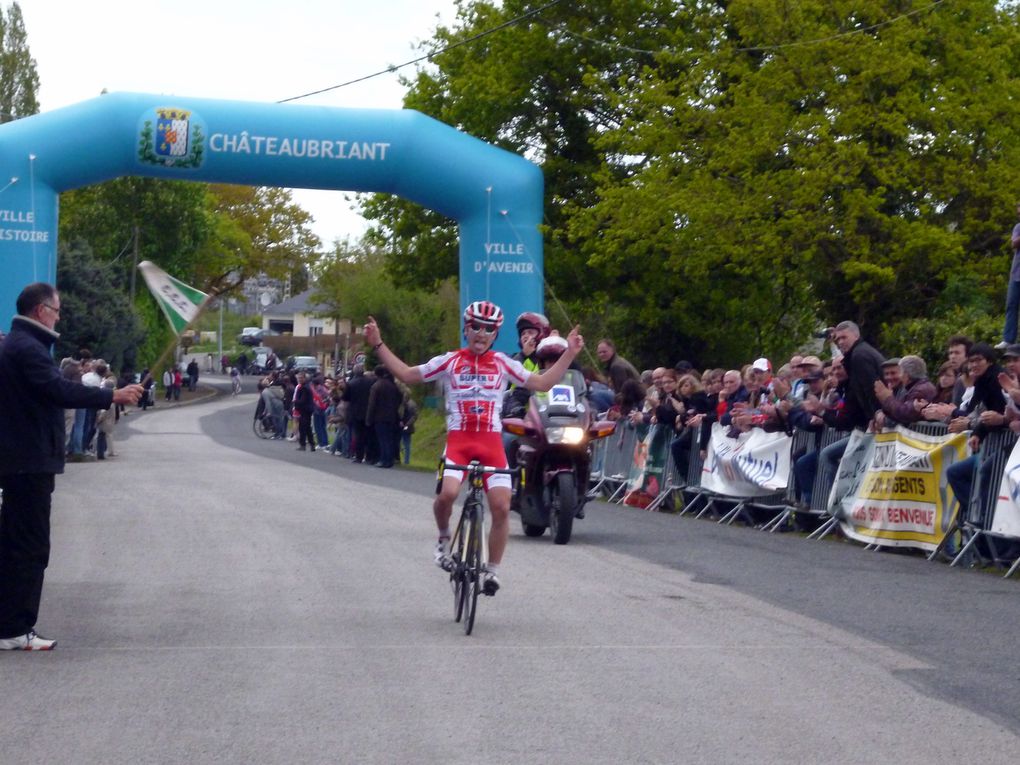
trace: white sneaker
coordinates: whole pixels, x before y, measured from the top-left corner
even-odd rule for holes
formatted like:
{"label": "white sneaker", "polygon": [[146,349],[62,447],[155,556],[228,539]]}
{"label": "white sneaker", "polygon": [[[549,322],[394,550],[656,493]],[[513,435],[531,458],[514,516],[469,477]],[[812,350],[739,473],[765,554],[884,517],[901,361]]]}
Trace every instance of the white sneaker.
{"label": "white sneaker", "polygon": [[1004,341],[1002,341],[998,343],[994,346],[995,351],[996,350],[1005,350],[1008,346],[1009,344]]}
{"label": "white sneaker", "polygon": [[7,639],[0,639],[0,650],[50,651],[57,645],[57,640],[48,640],[38,635],[34,630],[30,630],[27,634]]}
{"label": "white sneaker", "polygon": [[441,568],[448,571],[450,570],[450,563],[449,548],[450,540],[447,538],[441,538],[437,541],[434,553],[434,560],[436,565]]}
{"label": "white sneaker", "polygon": [[494,596],[500,588],[500,581],[496,573],[489,571],[485,571],[482,578],[482,591],[485,596]]}

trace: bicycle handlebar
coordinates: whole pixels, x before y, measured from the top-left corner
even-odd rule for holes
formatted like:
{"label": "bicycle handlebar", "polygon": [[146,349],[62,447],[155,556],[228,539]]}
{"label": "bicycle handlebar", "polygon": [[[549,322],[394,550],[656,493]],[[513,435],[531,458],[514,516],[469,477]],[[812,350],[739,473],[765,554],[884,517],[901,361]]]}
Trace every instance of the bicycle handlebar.
{"label": "bicycle handlebar", "polygon": [[444,461],[442,461],[444,469],[457,470],[462,470],[471,473],[499,474],[512,475],[519,472],[519,468],[498,468],[490,466],[486,466],[476,461],[469,465],[460,465]]}

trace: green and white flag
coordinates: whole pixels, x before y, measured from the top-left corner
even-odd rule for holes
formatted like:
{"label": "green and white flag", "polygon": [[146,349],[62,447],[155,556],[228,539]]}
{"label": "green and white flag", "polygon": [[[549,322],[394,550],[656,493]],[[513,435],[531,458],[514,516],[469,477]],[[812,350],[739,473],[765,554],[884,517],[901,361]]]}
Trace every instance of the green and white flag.
{"label": "green and white flag", "polygon": [[138,266],[142,273],[149,288],[174,331],[179,335],[197,316],[210,296],[176,279],[149,261],[142,261]]}

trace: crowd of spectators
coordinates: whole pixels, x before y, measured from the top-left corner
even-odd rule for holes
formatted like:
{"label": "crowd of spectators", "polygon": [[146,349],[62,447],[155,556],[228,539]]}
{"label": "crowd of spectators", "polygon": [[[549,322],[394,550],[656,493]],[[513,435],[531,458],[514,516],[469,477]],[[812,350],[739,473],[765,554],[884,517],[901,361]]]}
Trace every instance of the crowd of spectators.
{"label": "crowd of spectators", "polygon": [[402,458],[405,464],[409,463],[412,439],[419,410],[408,388],[396,380],[385,366],[377,365],[372,372],[366,372],[364,365],[354,365],[349,380],[339,376],[273,370],[260,379],[258,386],[260,398],[256,417],[268,416],[273,423],[275,440],[297,442],[297,450],[324,453],[349,459],[353,462],[391,468]]}
{"label": "crowd of spectators", "polygon": [[[88,462],[117,456],[114,441],[116,426],[122,416],[126,416],[128,412],[122,405],[114,404],[107,409],[65,409],[65,451],[67,460],[71,462]],[[65,379],[96,388],[118,389],[134,382],[134,375],[127,370],[120,378],[114,375],[106,361],[100,358],[93,358],[89,349],[81,349],[75,357],[65,357],[60,363],[60,370]]]}
{"label": "crowd of spectators", "polygon": [[[988,344],[957,334],[946,341],[946,359],[931,376],[924,359],[917,355],[888,359],[863,339],[856,323],[847,320],[825,331],[831,358],[796,354],[775,369],[769,360],[761,357],[737,369],[695,369],[686,360],[640,373],[621,356],[608,338],[598,342],[597,353],[603,369],[584,369],[593,393],[599,389],[602,404],[597,406],[608,418],[627,422],[665,425],[675,433],[671,446],[674,461],[681,474],[685,474],[692,436],[696,438],[703,459],[713,423],[719,423],[730,438],[758,427],[770,432],[804,430],[820,435],[823,429],[876,431],[923,422],[943,422],[950,433],[968,432],[973,456],[949,467],[948,479],[962,505],[969,502],[975,466],[986,481],[993,461],[979,449],[989,433],[1009,429],[1020,434],[1020,344],[1008,344],[1000,353]],[[820,462],[836,467],[846,448],[849,436],[821,449],[794,456],[794,473],[801,502],[811,503],[811,487]]]}

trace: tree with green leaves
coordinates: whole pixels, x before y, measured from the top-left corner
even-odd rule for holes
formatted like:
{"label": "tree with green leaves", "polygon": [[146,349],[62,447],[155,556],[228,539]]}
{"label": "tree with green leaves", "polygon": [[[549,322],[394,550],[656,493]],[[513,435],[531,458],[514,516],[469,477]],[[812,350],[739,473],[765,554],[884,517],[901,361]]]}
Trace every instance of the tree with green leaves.
{"label": "tree with green leaves", "polygon": [[117,287],[117,275],[112,265],[97,258],[85,242],[79,241],[61,245],[58,261],[57,287],[61,294],[61,308],[60,337],[57,341],[55,351],[58,357],[74,356],[81,347],[88,347],[95,357],[104,359],[115,369],[136,369],[138,361],[136,351],[145,334],[125,293]]}
{"label": "tree with green leaves", "polygon": [[282,188],[229,185],[213,185],[209,187],[211,213],[214,218],[214,234],[203,249],[203,256],[195,274],[198,283],[207,285],[210,292],[221,293],[234,290],[248,278],[263,273],[278,279],[290,278],[294,293],[303,291],[307,284],[308,269],[317,257],[322,241],[311,230],[312,216],[293,201],[291,191]]}
{"label": "tree with green leaves", "polygon": [[[636,76],[653,61],[652,53],[637,48],[657,49],[658,31],[642,23],[643,17],[668,17],[673,0],[594,0],[583,4],[561,3],[530,19],[468,43],[469,39],[527,13],[535,4],[514,0],[499,2],[458,2],[457,23],[450,27],[440,26],[425,48],[449,50],[434,55],[432,67],[419,71],[409,85],[404,104],[498,146],[540,162],[545,175],[546,263],[552,284],[587,285],[588,272],[575,244],[566,237],[564,212],[567,201],[595,200],[593,177],[606,161],[594,143],[599,133],[619,124],[603,92],[590,83]],[[363,215],[377,223],[369,233],[375,243],[386,246],[388,270],[400,284],[424,285],[457,275],[457,238],[453,221],[392,196],[376,195],[363,204]],[[622,59],[612,43],[624,36],[635,49]]]}
{"label": "tree with green leaves", "polygon": [[249,277],[264,272],[275,278],[292,277],[298,283],[305,279],[307,266],[314,258],[321,240],[310,230],[311,216],[291,199],[290,191],[276,188],[205,184],[138,177],[126,177],[61,194],[60,239],[78,238],[88,241],[99,258],[118,262],[124,285],[130,283],[137,237],[138,260],[150,260],[181,279],[216,295],[234,291]]}
{"label": "tree with green leaves", "polygon": [[362,323],[372,314],[386,331],[388,344],[402,358],[423,360],[458,344],[460,320],[457,288],[449,278],[430,290],[414,290],[395,285],[386,271],[384,254],[370,245],[336,242],[332,252],[320,258],[315,267],[316,286],[309,302],[326,307],[323,316],[350,318],[355,325]]}
{"label": "tree with green leaves", "polygon": [[[988,0],[924,6],[887,1],[782,3],[771,0],[729,2],[724,13],[703,13],[699,45],[680,39],[659,57],[664,64],[618,94],[616,104],[626,121],[600,138],[605,152],[641,158],[627,178],[605,175],[599,179],[599,202],[572,217],[572,234],[600,269],[616,273],[659,252],[664,271],[676,278],[647,285],[646,311],[661,311],[725,359],[759,349],[764,352],[790,350],[815,321],[857,320],[868,334],[878,336],[883,324],[930,313],[951,277],[971,273],[990,290],[1004,279],[1003,241],[1020,176],[1016,125],[1019,28],[1015,16]],[[610,244],[591,245],[596,235]],[[666,283],[675,290],[671,307]]]}
{"label": "tree with green leaves", "polygon": [[62,193],[59,235],[61,241],[83,240],[88,242],[97,258],[116,263],[123,287],[131,283],[135,262],[134,252],[137,238],[138,261],[149,260],[186,281],[193,280],[216,226],[210,207],[207,188],[204,184],[138,177],[125,177]]}
{"label": "tree with green leaves", "polygon": [[14,2],[7,8],[6,15],[0,7],[0,124],[38,113],[39,109],[37,94],[39,83],[35,60],[31,55],[21,10],[18,2]]}
{"label": "tree with green leaves", "polygon": [[[795,349],[819,323],[855,318],[872,338],[897,335],[896,325],[943,310],[949,285],[967,284],[1000,306],[1007,268],[1005,246],[1020,174],[1017,122],[1020,45],[1016,3],[974,0],[935,3],[897,0],[696,0],[692,2],[610,1],[560,5],[436,56],[411,84],[406,104],[541,163],[546,175],[548,223],[545,254],[551,296],[565,294],[566,313],[582,321],[588,334],[608,332],[643,366],[687,357],[701,364],[735,363],[763,353],[779,356]],[[451,228],[434,226],[411,206],[381,198],[365,206],[400,265],[390,265],[401,281],[423,281],[453,263]],[[432,47],[465,41],[523,14],[524,4],[463,1],[454,28],[438,28]]]}

